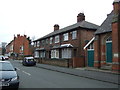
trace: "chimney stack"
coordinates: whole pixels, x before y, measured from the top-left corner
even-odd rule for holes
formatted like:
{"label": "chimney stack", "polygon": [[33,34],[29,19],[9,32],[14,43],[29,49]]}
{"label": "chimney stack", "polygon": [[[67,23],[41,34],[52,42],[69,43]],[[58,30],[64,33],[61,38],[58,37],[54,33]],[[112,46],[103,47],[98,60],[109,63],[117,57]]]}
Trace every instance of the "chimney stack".
{"label": "chimney stack", "polygon": [[17,34],[17,37],[20,37],[20,34]]}
{"label": "chimney stack", "polygon": [[54,31],[59,30],[59,26],[60,25],[56,24],[54,26]]}
{"label": "chimney stack", "polygon": [[77,22],[81,22],[81,21],[85,20],[85,16],[84,13],[79,13],[77,17]]}
{"label": "chimney stack", "polygon": [[114,0],[113,5],[114,13],[116,14],[120,13],[120,0]]}

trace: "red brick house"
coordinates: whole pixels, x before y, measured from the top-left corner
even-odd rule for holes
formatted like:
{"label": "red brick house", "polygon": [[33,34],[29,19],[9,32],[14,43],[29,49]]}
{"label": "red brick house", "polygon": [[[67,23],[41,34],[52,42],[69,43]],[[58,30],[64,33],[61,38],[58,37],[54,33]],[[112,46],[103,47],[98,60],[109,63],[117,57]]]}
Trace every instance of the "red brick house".
{"label": "red brick house", "polygon": [[17,57],[20,57],[23,56],[21,57],[26,56],[31,56],[33,53],[33,49],[31,45],[31,39],[30,41],[29,37],[25,36],[27,35],[21,36],[19,33],[16,38],[14,35],[14,40],[13,40],[7,45],[6,50],[8,54],[9,52],[9,55],[14,54],[16,58]]}
{"label": "red brick house", "polygon": [[105,20],[97,30],[95,33],[95,36],[85,45],[84,49],[86,49],[86,64],[87,62],[86,66],[91,67],[95,67],[103,69],[109,69],[115,71],[120,71],[120,0],[115,0],[113,3],[113,8],[114,8],[112,12],[109,14],[108,14],[106,19]]}
{"label": "red brick house", "polygon": [[89,22],[85,21],[85,17],[84,13],[79,13],[77,17],[77,23],[74,24],[61,29],[59,29],[59,25],[58,24],[54,25],[54,31],[47,35],[34,41],[35,53],[35,58],[38,59],[38,62],[42,63],[58,65],[62,66],[66,66],[81,67],[85,66],[85,54],[83,48],[88,41],[92,38],[94,33],[98,27],[98,26]]}
{"label": "red brick house", "polygon": [[6,47],[6,53],[9,55],[7,56],[11,56],[11,55],[13,52],[13,40],[9,43],[8,44]]}

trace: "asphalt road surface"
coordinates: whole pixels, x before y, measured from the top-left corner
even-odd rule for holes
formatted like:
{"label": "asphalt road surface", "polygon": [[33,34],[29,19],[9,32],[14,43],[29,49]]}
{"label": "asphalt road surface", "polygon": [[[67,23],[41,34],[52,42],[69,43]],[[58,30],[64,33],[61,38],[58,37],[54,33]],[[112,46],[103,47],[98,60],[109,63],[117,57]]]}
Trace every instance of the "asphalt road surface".
{"label": "asphalt road surface", "polygon": [[10,60],[13,66],[17,68],[17,71],[19,75],[20,79],[20,84],[19,88],[118,88],[118,85],[110,83],[94,80],[86,78],[76,76],[67,74],[54,71],[44,69],[33,66],[31,67],[23,66],[19,61],[13,60],[15,61],[11,60]]}

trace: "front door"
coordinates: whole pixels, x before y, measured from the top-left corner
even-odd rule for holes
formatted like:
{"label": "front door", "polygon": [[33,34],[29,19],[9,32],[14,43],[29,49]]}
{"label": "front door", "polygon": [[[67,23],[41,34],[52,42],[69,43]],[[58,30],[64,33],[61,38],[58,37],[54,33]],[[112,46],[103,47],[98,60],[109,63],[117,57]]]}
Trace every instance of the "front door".
{"label": "front door", "polygon": [[94,67],[94,49],[90,50],[88,50],[88,66],[90,67]]}
{"label": "front door", "polygon": [[108,63],[112,63],[112,41],[106,41],[106,62]]}

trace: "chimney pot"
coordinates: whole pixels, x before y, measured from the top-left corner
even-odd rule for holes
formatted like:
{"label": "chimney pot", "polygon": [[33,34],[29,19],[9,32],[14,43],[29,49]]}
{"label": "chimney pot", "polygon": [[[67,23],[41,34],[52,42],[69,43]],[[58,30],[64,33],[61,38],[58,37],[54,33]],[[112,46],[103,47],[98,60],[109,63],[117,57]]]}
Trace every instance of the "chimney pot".
{"label": "chimney pot", "polygon": [[84,13],[79,13],[77,17],[77,22],[81,22],[81,21],[85,20],[85,16]]}
{"label": "chimney pot", "polygon": [[20,34],[17,34],[17,37],[20,37]]}
{"label": "chimney pot", "polygon": [[28,36],[24,35],[25,38]]}
{"label": "chimney pot", "polygon": [[59,30],[59,26],[60,25],[56,24],[54,26],[54,31]]}

